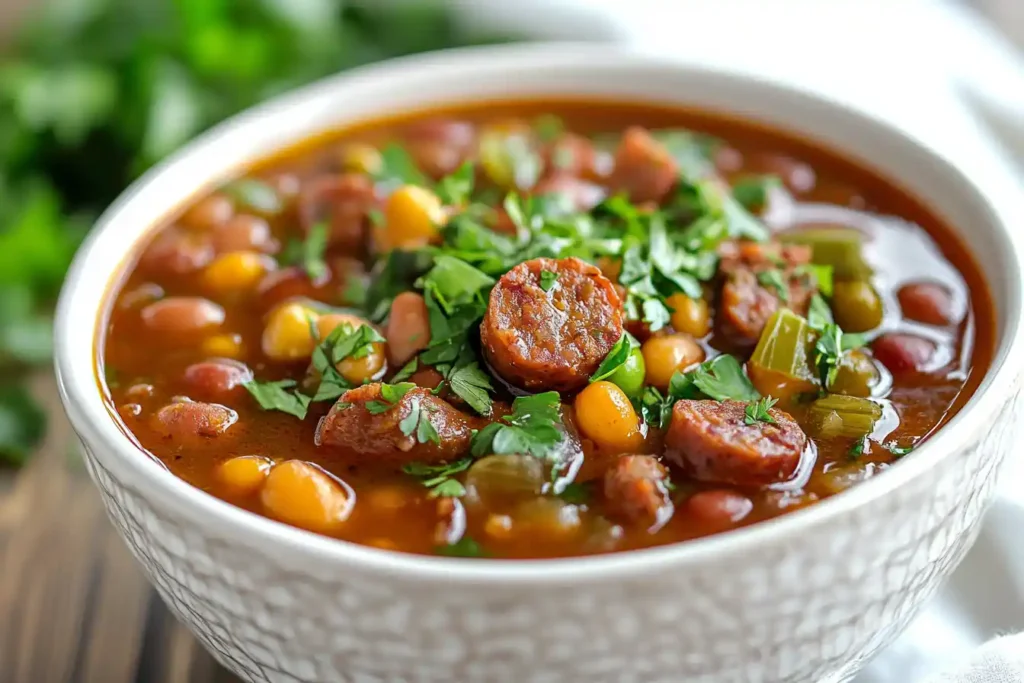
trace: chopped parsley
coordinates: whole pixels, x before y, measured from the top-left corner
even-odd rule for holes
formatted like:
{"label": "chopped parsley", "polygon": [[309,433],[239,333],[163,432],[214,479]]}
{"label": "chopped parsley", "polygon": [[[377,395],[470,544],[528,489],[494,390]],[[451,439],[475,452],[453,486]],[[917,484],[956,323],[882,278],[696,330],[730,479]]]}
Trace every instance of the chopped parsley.
{"label": "chopped parsley", "polygon": [[822,386],[825,390],[834,382],[844,353],[864,345],[866,340],[862,334],[846,334],[834,323],[825,324],[821,334],[815,345],[815,364],[817,368]]}
{"label": "chopped parsley", "polygon": [[492,410],[492,404],[489,394],[493,389],[490,376],[482,369],[476,361],[460,362],[451,366],[450,370],[444,375],[445,381],[454,393],[461,398],[480,415],[489,416]]}
{"label": "chopped parsley", "polygon": [[[372,352],[374,344],[386,341],[374,328],[368,325],[360,325],[354,329],[352,325],[342,323],[333,329],[323,341],[315,347],[311,358],[313,367],[321,377],[320,383],[312,401],[330,400],[336,398],[352,387],[351,383],[344,379],[335,366],[346,358],[360,359]],[[314,339],[318,336],[315,325],[310,321],[310,333]]]}
{"label": "chopped parsley", "polygon": [[834,266],[809,263],[801,265],[794,269],[794,275],[801,277],[810,277],[823,295],[828,297],[832,296],[834,285]]}
{"label": "chopped parsley", "polygon": [[554,286],[558,278],[558,274],[555,272],[546,270],[542,270],[540,274],[540,287],[545,292],[549,292]]}
{"label": "chopped parsley", "polygon": [[543,142],[552,142],[562,135],[565,129],[564,123],[560,117],[552,114],[544,114],[535,118],[532,124],[532,127],[539,140]]}
{"label": "chopped parsley", "polygon": [[768,174],[766,175],[748,176],[740,179],[732,186],[732,193],[734,198],[747,209],[754,210],[765,206],[772,191],[783,187],[781,179],[777,175]]}
{"label": "chopped parsley", "polygon": [[557,494],[559,498],[568,503],[576,505],[588,504],[593,494],[593,487],[591,482],[570,482],[564,486],[560,493]]}
{"label": "chopped parsley", "polygon": [[479,544],[469,536],[463,536],[460,540],[452,544],[436,547],[435,552],[440,555],[451,557],[476,558],[486,557],[488,555]]}
{"label": "chopped parsley", "polygon": [[868,441],[866,437],[864,437],[855,442],[848,451],[848,457],[853,460],[860,458],[868,447]]}
{"label": "chopped parsley", "polygon": [[744,423],[749,426],[764,423],[775,424],[776,420],[772,416],[769,411],[778,401],[770,396],[766,396],[758,400],[748,403],[745,409],[745,414]]}
{"label": "chopped parsley", "polygon": [[391,378],[391,383],[399,383],[408,380],[419,368],[419,363],[418,358],[414,357]]}
{"label": "chopped parsley", "polygon": [[565,435],[560,409],[560,395],[556,392],[551,392],[519,397],[514,400],[511,413],[488,425],[474,434],[471,443],[471,452],[476,457],[492,454],[504,455],[511,454],[528,454],[543,460],[554,460],[559,456]]}
{"label": "chopped parsley", "polygon": [[327,275],[328,269],[324,259],[328,241],[328,225],[322,221],[311,226],[304,240],[290,240],[285,246],[280,258],[283,264],[300,266],[308,275],[311,281],[319,280]]}
{"label": "chopped parsley", "polygon": [[690,385],[704,395],[717,400],[756,401],[761,396],[744,372],[742,366],[734,356],[723,354],[709,361],[704,362],[685,375],[677,371],[670,383],[670,396],[678,398],[695,398],[700,396],[692,396]]}
{"label": "chopped parsley", "polygon": [[463,472],[468,469],[473,462],[473,458],[468,456],[452,462],[438,465],[431,465],[419,462],[408,463],[401,468],[404,472],[420,480],[421,484],[430,490],[429,496],[433,498],[444,497],[459,497],[465,494],[465,488],[460,482],[452,478],[455,474]]}
{"label": "chopped parsley", "polygon": [[784,304],[789,302],[789,289],[785,281],[784,273],[778,269],[768,269],[757,274],[757,280],[761,286],[773,292],[778,298]]}
{"label": "chopped parsley", "polygon": [[232,198],[242,208],[261,214],[270,216],[279,214],[283,210],[284,205],[277,191],[270,185],[264,181],[253,178],[242,178],[231,182],[224,186],[223,192]]}
{"label": "chopped parsley", "polygon": [[263,410],[275,410],[287,413],[301,419],[305,418],[311,398],[297,390],[295,380],[285,379],[277,381],[263,382],[254,380],[244,384],[245,389],[250,393]]}
{"label": "chopped parsley", "polygon": [[590,382],[594,382],[604,380],[612,375],[627,362],[633,350],[639,347],[639,344],[635,338],[626,331],[623,334],[606,356],[590,379]]}
{"label": "chopped parsley", "polygon": [[[407,382],[393,384],[381,383],[380,400],[369,401],[365,405],[366,409],[372,414],[380,414],[386,412],[391,409],[404,398],[409,391],[417,387],[414,383]],[[407,433],[403,428],[403,433],[407,436],[411,434],[411,430]]]}
{"label": "chopped parsley", "polygon": [[475,176],[475,169],[472,162],[467,161],[452,173],[439,181],[436,188],[437,193],[442,202],[449,205],[462,205],[468,202],[473,192]]}
{"label": "chopped parsley", "polygon": [[914,446],[909,446],[901,447],[894,440],[881,445],[885,448],[897,458],[903,457],[909,453],[914,449]]}
{"label": "chopped parsley", "polygon": [[412,157],[405,148],[396,143],[392,143],[380,150],[381,164],[373,175],[375,182],[385,185],[393,189],[403,185],[417,185],[423,187],[430,187],[430,182],[418,167]]}
{"label": "chopped parsley", "polygon": [[423,444],[433,443],[440,444],[440,438],[430,418],[431,407],[422,404],[419,397],[414,397],[410,403],[410,411],[399,423],[399,430],[407,437],[414,436],[417,442]]}
{"label": "chopped parsley", "polygon": [[820,294],[816,293],[811,297],[807,319],[810,327],[821,332],[829,325],[834,324],[834,320],[830,306],[825,301]]}

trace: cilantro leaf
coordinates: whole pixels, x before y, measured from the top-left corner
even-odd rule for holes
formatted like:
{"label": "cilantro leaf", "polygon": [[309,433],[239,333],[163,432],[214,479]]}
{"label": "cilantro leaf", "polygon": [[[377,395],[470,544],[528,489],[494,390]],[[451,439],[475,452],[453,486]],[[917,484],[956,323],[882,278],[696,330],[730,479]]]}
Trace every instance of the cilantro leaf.
{"label": "cilantro leaf", "polygon": [[808,323],[811,328],[819,331],[823,331],[827,325],[834,324],[833,316],[830,308],[820,294],[816,293],[811,297],[808,314]]}
{"label": "cilantro leaf", "polygon": [[635,338],[626,331],[620,338],[605,357],[589,381],[594,382],[606,379],[616,372],[617,370],[627,362],[634,348],[638,348],[639,344]]}
{"label": "cilantro leaf", "polygon": [[848,457],[854,461],[863,455],[868,444],[867,437],[865,437],[858,440],[852,445],[848,451]]}
{"label": "cilantro leaf", "polygon": [[691,372],[693,385],[706,395],[719,401],[726,400],[751,401],[759,399],[760,395],[751,382],[744,373],[739,361],[732,355],[721,355],[700,365]]}
{"label": "cilantro leaf", "polygon": [[437,547],[435,550],[437,554],[450,557],[479,558],[488,556],[480,545],[469,536],[463,536],[460,540],[452,544]]}
{"label": "cilantro leaf", "polygon": [[815,362],[823,388],[829,388],[835,380],[844,352],[863,346],[866,342],[866,337],[861,334],[845,334],[834,322],[824,325],[820,336],[815,345]]}
{"label": "cilantro leaf", "polygon": [[392,143],[380,150],[381,165],[373,174],[374,180],[378,183],[394,188],[404,185],[415,185],[423,187],[430,187],[430,182],[416,164],[413,158],[404,147],[396,143]]}
{"label": "cilantro leaf", "polygon": [[749,426],[761,423],[766,423],[775,424],[776,420],[771,415],[769,411],[778,401],[770,396],[766,396],[758,400],[750,402],[745,409],[745,414],[744,423]]}
{"label": "cilantro leaf", "polygon": [[733,185],[732,190],[733,197],[749,210],[761,208],[767,204],[769,195],[772,191],[784,187],[778,175],[770,174],[763,175],[749,176],[740,179]]}
{"label": "cilantro leaf", "polygon": [[593,488],[591,482],[570,482],[564,486],[561,492],[557,494],[559,498],[570,504],[580,505],[587,504],[593,496]]}
{"label": "cilantro leaf", "polygon": [[475,176],[474,163],[467,161],[452,173],[444,177],[439,181],[436,189],[439,197],[444,204],[455,205],[461,205],[468,202],[473,191]]}
{"label": "cilantro leaf", "polygon": [[279,214],[283,210],[284,205],[276,190],[269,184],[261,180],[253,178],[241,178],[224,185],[223,192],[235,200],[240,207],[264,215],[271,216]]}
{"label": "cilantro leaf", "polygon": [[471,443],[471,452],[476,457],[491,454],[528,454],[543,460],[557,459],[565,437],[565,433],[560,411],[560,396],[556,391],[515,398],[512,407],[512,413],[504,416],[499,421],[493,422],[474,434]]}
{"label": "cilantro leaf", "polygon": [[[352,387],[351,383],[344,379],[336,368],[337,364],[348,358],[364,358],[371,352],[374,344],[386,341],[374,328],[368,325],[361,325],[354,329],[352,325],[342,323],[333,329],[324,341],[316,346],[312,354],[312,366],[320,374],[321,380],[313,401],[322,401],[336,398]],[[311,334],[315,337],[315,329],[311,329]]]}
{"label": "cilantro leaf", "polygon": [[461,398],[479,414],[486,417],[492,413],[492,402],[488,394],[493,391],[490,375],[484,372],[476,361],[455,365],[445,378],[453,392]]}
{"label": "cilantro leaf", "polygon": [[280,260],[283,264],[300,266],[314,282],[321,279],[327,275],[328,269],[324,260],[328,239],[328,225],[322,221],[311,226],[308,232],[303,240],[290,240],[286,245],[280,256]]}
{"label": "cilantro leaf", "polygon": [[757,281],[763,287],[773,292],[782,303],[789,303],[789,289],[784,279],[783,273],[778,269],[768,269],[757,274]]}
{"label": "cilantro leaf", "polygon": [[400,383],[409,379],[419,368],[419,363],[418,358],[415,357],[401,368],[391,379],[391,383]]}
{"label": "cilantro leaf", "polygon": [[301,419],[305,418],[311,399],[295,389],[296,381],[289,379],[276,381],[264,382],[253,380],[244,384],[245,389],[251,394],[263,410],[275,410],[287,413]]}
{"label": "cilantro leaf", "polygon": [[549,292],[554,286],[558,278],[558,274],[552,271],[542,270],[540,276],[540,287],[545,292]]}
{"label": "cilantro leaf", "polygon": [[885,448],[897,458],[903,457],[909,453],[914,449],[914,446],[909,446],[901,447],[894,441],[890,441],[881,445]]}

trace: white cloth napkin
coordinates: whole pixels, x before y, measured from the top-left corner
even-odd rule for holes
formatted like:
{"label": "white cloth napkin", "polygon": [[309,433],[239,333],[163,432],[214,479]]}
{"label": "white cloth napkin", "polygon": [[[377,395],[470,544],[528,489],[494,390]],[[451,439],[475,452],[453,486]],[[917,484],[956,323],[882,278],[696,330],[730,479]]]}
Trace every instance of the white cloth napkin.
{"label": "white cloth napkin", "polygon": [[987,643],[975,651],[967,662],[950,671],[942,673],[928,679],[926,683],[1024,683],[1024,633],[998,638]]}

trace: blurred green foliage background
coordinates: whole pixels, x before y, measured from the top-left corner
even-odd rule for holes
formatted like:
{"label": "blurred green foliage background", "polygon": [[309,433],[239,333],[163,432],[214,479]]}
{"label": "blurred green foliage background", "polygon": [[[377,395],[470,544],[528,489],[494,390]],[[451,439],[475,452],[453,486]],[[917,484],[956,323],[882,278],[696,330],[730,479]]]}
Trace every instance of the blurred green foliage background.
{"label": "blurred green foliage background", "polygon": [[[390,57],[447,47],[504,40],[499,36],[471,35],[457,24],[451,8],[439,3],[324,0],[49,0],[19,28],[0,60],[0,462],[21,463],[45,434],[45,415],[24,385],[32,370],[50,364],[52,307],[72,255],[96,216],[141,172],[214,123],[264,99],[330,73]],[[82,344],[92,332],[82,330]]]}

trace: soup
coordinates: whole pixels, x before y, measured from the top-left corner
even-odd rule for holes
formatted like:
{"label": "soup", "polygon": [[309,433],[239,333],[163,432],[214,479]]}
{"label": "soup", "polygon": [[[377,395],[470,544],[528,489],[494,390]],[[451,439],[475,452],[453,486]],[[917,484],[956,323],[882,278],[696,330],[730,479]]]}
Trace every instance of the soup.
{"label": "soup", "polygon": [[745,526],[802,508],[879,474],[935,433],[968,399],[990,362],[995,336],[992,306],[984,280],[965,246],[930,212],[883,177],[788,134],[717,116],[650,106],[574,101],[526,101],[437,110],[375,121],[319,137],[259,163],[163,222],[140,247],[103,324],[100,365],[112,410],[138,445],[187,482],[240,507],[307,530],[379,548],[460,557],[537,558],[604,553],[679,542]]}

